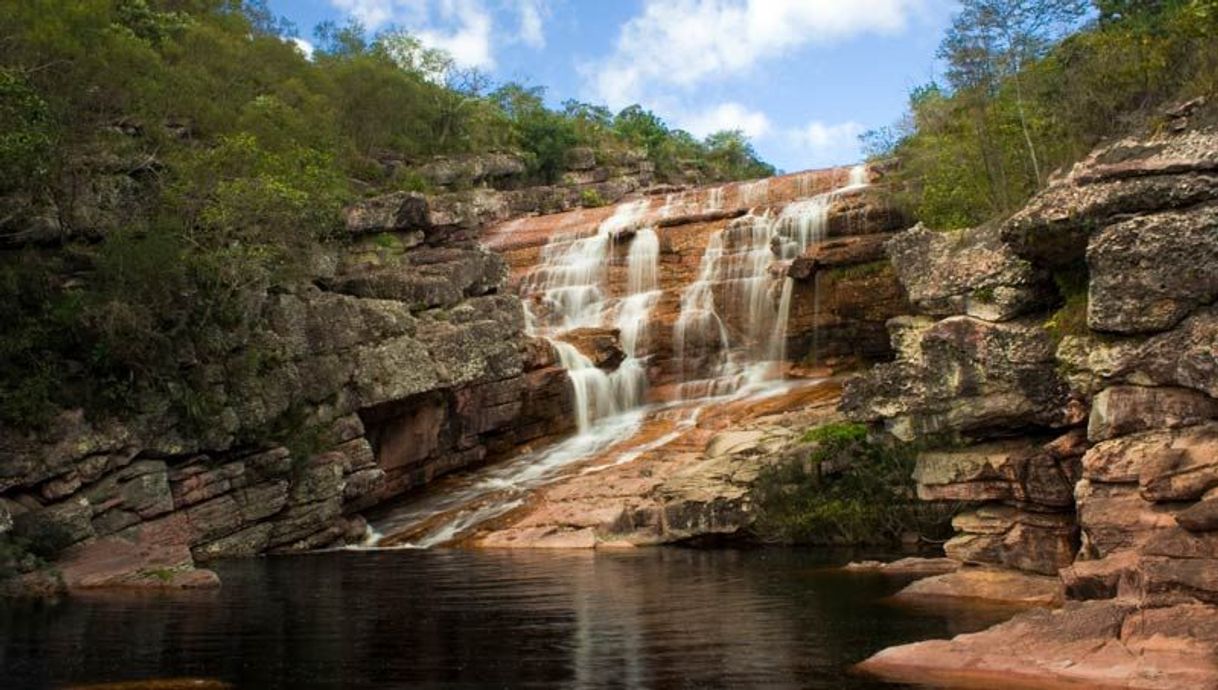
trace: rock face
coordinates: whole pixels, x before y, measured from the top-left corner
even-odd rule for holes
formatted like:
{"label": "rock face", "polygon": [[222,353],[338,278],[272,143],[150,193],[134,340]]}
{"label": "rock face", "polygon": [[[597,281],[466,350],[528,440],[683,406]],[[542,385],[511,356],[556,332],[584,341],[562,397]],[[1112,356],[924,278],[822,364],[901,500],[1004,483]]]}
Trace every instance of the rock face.
{"label": "rock face", "polygon": [[993,226],[949,232],[937,232],[920,225],[897,235],[887,245],[888,251],[913,304],[920,313],[940,317],[966,315],[989,321],[1004,321],[1046,307],[1053,299],[1052,281],[1045,271],[1020,258],[1002,241],[997,227]]}
{"label": "rock face", "polygon": [[833,358],[860,358],[865,361],[887,359],[892,355],[884,323],[891,317],[909,310],[904,290],[884,252],[884,243],[892,234],[881,233],[835,238],[814,246],[806,255],[793,261],[787,275],[794,280],[791,308],[787,328],[787,355],[791,360],[818,363]]}
{"label": "rock face", "polygon": [[[500,293],[507,272],[503,260],[478,244],[480,229],[510,212],[494,191],[477,190],[439,197],[405,193],[372,199],[347,210],[350,238],[330,273],[292,293],[268,295],[261,309],[270,341],[272,370],[254,382],[231,387],[218,382],[213,396],[224,404],[208,428],[189,433],[169,414],[153,412],[123,421],[95,422],[68,410],[42,435],[0,429],[0,501],[3,531],[65,548],[58,565],[68,588],[124,586],[187,587],[215,585],[215,577],[193,566],[219,558],[308,549],[362,539],[366,528],[359,512],[448,472],[493,460],[528,442],[565,433],[574,427],[570,383],[547,349],[524,336],[524,312],[517,297]],[[267,430],[290,423],[279,447],[249,442],[271,436]]]}
{"label": "rock face", "polygon": [[1056,371],[1053,343],[1038,320],[1029,318],[997,323],[967,316],[952,316],[938,321],[922,316],[893,318],[888,323],[896,358],[849,382],[844,391],[842,409],[853,421],[883,421],[888,430],[903,441],[934,434],[955,433],[982,436],[1012,429],[1062,428],[1077,420],[1078,412],[1068,405],[1068,390]]}
{"label": "rock face", "polygon": [[[893,323],[898,361],[847,385],[846,410],[856,418],[880,421],[911,438],[926,429],[960,432],[978,444],[923,453],[918,462],[919,494],[926,499],[984,501],[956,519],[958,535],[946,545],[948,556],[964,561],[1058,575],[1068,601],[1063,611],[1027,613],[982,633],[884,650],[862,666],[887,678],[983,687],[1010,682],[1039,687],[1073,684],[1143,688],[1218,687],[1218,478],[1218,328],[1215,317],[1218,223],[1218,130],[1198,130],[1134,137],[1100,149],[1062,176],[1000,228],[1001,245],[991,251],[1039,270],[1086,281],[1087,328],[1064,336],[1042,363],[1041,382],[1053,379],[1057,398],[1016,393],[1012,410],[1027,410],[1003,419],[963,413],[932,423],[924,422],[931,370],[955,383],[964,369],[947,360],[920,369],[926,334],[959,315],[936,322],[922,315]],[[923,280],[915,270],[900,271],[903,254],[968,272],[941,240],[912,236],[889,244],[915,248],[893,255],[914,304],[935,317],[949,311],[934,291],[942,284],[974,284],[968,279]],[[1055,319],[1043,301],[1026,299],[1014,320],[1031,343],[1038,323]],[[990,397],[1028,390],[1033,380],[1014,375]],[[1074,427],[1048,444],[1027,430]],[[986,362],[984,367],[1009,372],[1011,364]]]}
{"label": "rock face", "polygon": [[967,688],[1020,687],[1035,688],[1064,687],[1161,689],[1212,688],[1218,673],[1215,643],[1218,639],[1218,620],[1212,607],[1194,604],[1142,611],[1131,605],[1107,602],[1072,603],[1059,610],[1034,610],[986,631],[887,649],[860,664],[861,670],[892,680]]}

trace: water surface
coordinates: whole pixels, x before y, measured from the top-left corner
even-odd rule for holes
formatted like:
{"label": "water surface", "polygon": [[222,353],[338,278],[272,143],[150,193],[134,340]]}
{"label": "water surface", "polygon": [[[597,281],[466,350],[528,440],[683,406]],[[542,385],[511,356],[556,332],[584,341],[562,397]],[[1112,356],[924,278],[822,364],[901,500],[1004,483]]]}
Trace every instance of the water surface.
{"label": "water surface", "polygon": [[618,552],[509,552],[465,550],[342,552],[230,562],[217,567],[225,584],[218,592],[165,595],[104,595],[52,604],[0,603],[0,688],[59,688],[68,684],[185,676],[223,679],[244,690],[347,688],[744,688],[892,688],[849,674],[849,666],[887,645],[974,630],[994,622],[994,613],[911,611],[881,601],[903,583],[899,579],[827,571],[825,552],[789,550],[717,551],[660,548]]}

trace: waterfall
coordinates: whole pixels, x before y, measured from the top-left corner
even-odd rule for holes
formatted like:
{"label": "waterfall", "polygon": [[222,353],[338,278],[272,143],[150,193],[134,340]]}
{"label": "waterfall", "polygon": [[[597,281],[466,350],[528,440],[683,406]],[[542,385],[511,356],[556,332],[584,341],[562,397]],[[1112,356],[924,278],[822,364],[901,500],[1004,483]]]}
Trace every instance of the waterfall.
{"label": "waterfall", "polygon": [[573,345],[560,340],[547,338],[558,355],[560,364],[567,372],[573,386],[577,430],[583,432],[587,430],[593,420],[599,417],[607,416],[622,411],[618,400],[614,393],[614,382],[609,374],[599,368]]}
{"label": "waterfall", "polygon": [[[647,199],[619,205],[611,216],[599,224],[595,234],[577,238],[555,237],[543,247],[539,266],[528,276],[523,287],[526,299],[526,324],[531,334],[543,336],[552,344],[573,385],[578,429],[583,433],[596,420],[640,406],[647,390],[645,358],[641,356],[651,310],[659,298],[659,239],[653,227],[636,228],[649,206]],[[619,329],[621,346],[626,357],[614,372],[606,372],[597,367],[589,357],[561,338],[573,329],[611,326]],[[626,294],[619,298],[609,296],[609,275],[618,243],[631,234],[626,262],[627,276]],[[528,308],[528,298],[540,303],[540,315]]]}
{"label": "waterfall", "polygon": [[[830,207],[843,191],[868,185],[866,166],[852,168],[843,187],[786,205],[779,214],[750,212],[711,237],[701,261],[698,278],[683,291],[673,337],[682,380],[681,396],[686,399],[730,392],[745,384],[781,377],[786,350],[787,324],[790,312],[794,281],[785,275],[788,264],[827,237]],[[768,181],[740,185],[740,200],[753,207],[767,199]],[[801,192],[810,189],[811,177],[799,177],[796,182]]]}
{"label": "waterfall", "polygon": [[617,398],[628,408],[640,405],[646,393],[648,383],[645,362],[640,353],[640,343],[646,336],[651,309],[660,298],[659,281],[659,261],[660,245],[658,235],[652,227],[638,230],[631,242],[627,257],[627,293],[622,299],[615,325],[619,330],[621,347],[626,356],[612,376]]}

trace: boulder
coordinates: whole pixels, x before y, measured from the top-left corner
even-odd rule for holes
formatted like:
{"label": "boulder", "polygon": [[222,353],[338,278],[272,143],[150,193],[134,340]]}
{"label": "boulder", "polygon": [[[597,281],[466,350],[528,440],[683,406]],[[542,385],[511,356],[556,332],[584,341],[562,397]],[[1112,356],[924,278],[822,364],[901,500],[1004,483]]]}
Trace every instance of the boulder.
{"label": "boulder", "polygon": [[507,219],[510,214],[508,198],[490,189],[476,189],[467,191],[430,196],[415,192],[397,192],[362,201],[347,208],[344,212],[347,230],[352,235],[422,231],[428,244],[434,245],[457,239],[470,239],[476,236],[478,228]]}
{"label": "boulder", "polygon": [[1081,433],[1074,432],[1065,440],[1052,444],[1030,439],[1005,440],[946,450],[921,452],[918,456],[914,473],[920,499],[975,502],[980,501],[1014,501],[1033,504],[1052,509],[1063,509],[1073,507],[1073,486],[1079,474],[1077,465],[1082,449],[1071,444]]}
{"label": "boulder", "polygon": [[416,172],[433,185],[444,187],[472,186],[482,184],[496,185],[517,177],[522,177],[528,170],[523,158],[515,154],[493,152],[460,156],[450,156],[438,157],[417,168]]}
{"label": "boulder", "polygon": [[1098,149],[1071,169],[1067,174],[1052,181],[1048,187],[1001,226],[1001,237],[1020,255],[1042,265],[1068,266],[1084,258],[1092,234],[1131,215],[1192,207],[1218,197],[1218,131],[1197,130],[1181,134],[1149,137],[1135,136]]}
{"label": "boulder", "polygon": [[1055,294],[1048,275],[1017,255],[1002,241],[997,227],[991,226],[948,232],[938,232],[919,225],[894,237],[887,244],[887,251],[912,304],[922,313],[934,316],[968,315],[991,321],[1004,321],[1049,305]]}
{"label": "boulder", "polygon": [[1077,530],[1073,514],[1038,513],[1020,510],[1012,506],[990,505],[957,515],[952,523],[958,534],[945,544],[944,549],[948,557],[965,563],[993,565],[1052,576],[1073,561],[1078,547]]}

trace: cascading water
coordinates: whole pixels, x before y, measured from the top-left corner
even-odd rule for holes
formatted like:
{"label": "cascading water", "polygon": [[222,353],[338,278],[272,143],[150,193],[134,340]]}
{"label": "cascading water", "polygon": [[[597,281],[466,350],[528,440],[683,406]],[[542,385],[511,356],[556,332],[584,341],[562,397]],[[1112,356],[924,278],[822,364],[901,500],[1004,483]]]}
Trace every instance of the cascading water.
{"label": "cascading water", "polygon": [[[754,383],[780,375],[785,357],[787,325],[794,282],[786,276],[786,265],[826,237],[830,207],[842,192],[868,185],[866,167],[859,165],[850,171],[846,186],[786,205],[780,212],[749,213],[710,238],[700,266],[698,278],[681,295],[681,311],[673,331],[682,379],[681,396],[687,399],[730,392],[747,383]],[[749,205],[767,199],[767,188],[760,182],[740,186],[741,201]],[[801,194],[809,183],[804,177],[797,180]],[[733,331],[726,324],[738,325]]]}
{"label": "cascading water", "polygon": [[[646,367],[640,351],[650,311],[659,297],[658,280],[659,239],[653,227],[636,227],[649,206],[647,199],[620,205],[611,216],[599,225],[595,234],[574,239],[555,238],[543,248],[540,265],[525,281],[524,298],[540,303],[540,315],[530,309],[527,321],[531,334],[543,336],[553,344],[562,366],[569,372],[574,388],[577,427],[582,433],[597,419],[640,406],[647,387]],[[619,328],[622,349],[626,357],[614,372],[606,372],[597,367],[589,357],[561,338],[574,329],[610,326]],[[629,235],[626,294],[619,298],[609,297],[609,272],[619,241]]]}

